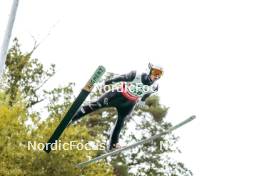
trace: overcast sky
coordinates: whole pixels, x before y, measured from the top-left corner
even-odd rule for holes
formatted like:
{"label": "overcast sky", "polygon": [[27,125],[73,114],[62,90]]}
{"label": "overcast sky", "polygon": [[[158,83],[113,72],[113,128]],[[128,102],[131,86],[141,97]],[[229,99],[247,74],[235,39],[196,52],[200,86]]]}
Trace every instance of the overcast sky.
{"label": "overcast sky", "polygon": [[[189,124],[181,128],[177,133],[181,137],[179,143],[182,153],[180,159],[193,171],[196,176],[215,176],[232,175],[243,176],[264,174],[262,167],[264,160],[263,124],[264,112],[264,86],[263,79],[264,71],[263,67],[264,51],[264,1],[224,0],[220,1],[168,0],[159,1],[153,0],[135,0],[131,1],[121,0],[99,0],[95,1],[81,0],[44,0],[20,0],[12,37],[18,37],[25,52],[33,47],[33,38],[42,43],[33,56],[46,64],[55,63],[58,69],[55,78],[51,80],[50,86],[62,85],[68,82],[76,82],[76,93],[81,89],[91,74],[99,64],[104,65],[108,71],[119,74],[128,72],[135,69],[144,70],[149,62],[163,66],[165,70],[164,76],[160,81],[160,94],[162,103],[170,107],[167,119],[176,123],[194,114],[197,115],[197,119]],[[10,0],[0,0],[0,36],[1,42],[11,4]]]}

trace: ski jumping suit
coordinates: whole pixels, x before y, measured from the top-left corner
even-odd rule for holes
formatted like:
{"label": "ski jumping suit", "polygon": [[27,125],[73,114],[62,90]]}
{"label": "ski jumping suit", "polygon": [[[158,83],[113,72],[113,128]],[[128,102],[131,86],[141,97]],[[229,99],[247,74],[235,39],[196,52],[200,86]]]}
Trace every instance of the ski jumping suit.
{"label": "ski jumping suit", "polygon": [[[121,91],[116,90],[107,92],[103,95],[96,101],[82,107],[80,109],[73,117],[72,122],[78,120],[82,117],[101,108],[110,107],[115,107],[117,110],[118,116],[113,130],[111,135],[108,149],[110,150],[115,147],[115,143],[117,145],[120,132],[124,124],[126,117],[132,112],[134,107],[139,100],[144,101],[154,92],[158,91],[158,85],[153,82],[150,78],[148,74],[144,73],[139,73],[139,74],[135,71],[131,71],[131,72],[106,81],[104,85],[107,85],[120,82],[124,89]],[[148,91],[140,91],[140,89],[135,91],[133,88],[129,89],[128,88],[131,84],[136,85],[134,84],[146,86],[150,88]]]}

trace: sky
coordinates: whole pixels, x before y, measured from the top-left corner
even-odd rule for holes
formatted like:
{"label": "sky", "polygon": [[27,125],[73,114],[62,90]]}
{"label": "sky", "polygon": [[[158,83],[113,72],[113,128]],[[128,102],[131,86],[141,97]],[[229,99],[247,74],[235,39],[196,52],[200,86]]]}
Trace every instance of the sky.
{"label": "sky", "polygon": [[[196,115],[197,119],[178,130],[175,134],[179,134],[180,138],[179,143],[182,153],[179,157],[196,176],[208,176],[237,175],[241,176],[256,175],[263,175],[264,171],[260,168],[264,162],[263,122],[264,114],[264,85],[263,81],[264,67],[264,1],[228,0],[216,1],[202,0],[198,1],[190,0],[165,0],[161,1],[153,0],[136,0],[132,1],[120,0],[107,1],[103,0],[92,1],[82,0],[55,0],[38,1],[34,0],[20,1],[12,37],[18,37],[24,51],[32,49],[35,40],[41,43],[33,55],[46,65],[54,62],[57,67],[57,75],[50,81],[49,86],[64,85],[68,82],[76,82],[76,93],[82,88],[98,65],[104,65],[108,71],[120,74],[135,70],[144,71],[149,62],[160,65],[165,69],[164,76],[159,82],[160,86],[159,93],[162,104],[170,107],[167,119],[175,124],[192,115]],[[0,0],[0,39],[2,39],[11,4],[10,0]]]}

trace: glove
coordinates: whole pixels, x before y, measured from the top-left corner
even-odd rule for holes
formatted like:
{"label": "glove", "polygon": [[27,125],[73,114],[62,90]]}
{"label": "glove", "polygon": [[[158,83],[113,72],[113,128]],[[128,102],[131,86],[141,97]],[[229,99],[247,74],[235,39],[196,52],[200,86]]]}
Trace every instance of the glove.
{"label": "glove", "polygon": [[145,102],[144,101],[140,101],[137,103],[137,107],[140,108],[144,108],[145,106]]}

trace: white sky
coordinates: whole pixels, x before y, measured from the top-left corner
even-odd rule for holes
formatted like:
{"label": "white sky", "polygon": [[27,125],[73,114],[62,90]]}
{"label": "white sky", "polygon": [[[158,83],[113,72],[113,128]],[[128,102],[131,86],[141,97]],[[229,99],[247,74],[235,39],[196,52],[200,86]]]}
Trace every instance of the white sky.
{"label": "white sky", "polygon": [[[106,1],[68,0],[47,0],[43,1],[29,0],[20,0],[13,35],[18,37],[25,50],[31,49],[33,44],[32,36],[42,43],[34,55],[46,64],[55,63],[58,68],[57,76],[51,80],[51,85],[63,84],[67,82],[77,82],[76,89],[79,90],[85,83],[90,75],[99,64],[104,65],[109,72],[124,73],[134,69],[144,70],[149,60],[165,67],[165,74],[160,83],[160,94],[162,103],[171,107],[167,118],[176,123],[194,114],[199,118],[177,131],[181,135],[180,147],[183,152],[181,158],[196,176],[210,176],[237,175],[241,176],[256,175],[264,175],[264,171],[261,167],[264,162],[263,122],[264,114],[263,110],[264,98],[263,68],[264,50],[264,5],[263,1],[228,0],[216,1],[203,0],[199,1],[189,0],[160,1],[152,0],[135,0],[131,1],[119,0]],[[10,7],[10,0],[0,0],[0,37],[1,41]],[[50,30],[50,35],[46,37]]]}

